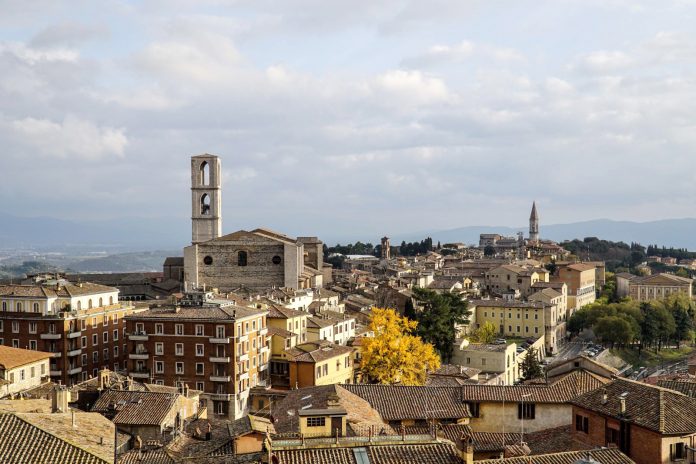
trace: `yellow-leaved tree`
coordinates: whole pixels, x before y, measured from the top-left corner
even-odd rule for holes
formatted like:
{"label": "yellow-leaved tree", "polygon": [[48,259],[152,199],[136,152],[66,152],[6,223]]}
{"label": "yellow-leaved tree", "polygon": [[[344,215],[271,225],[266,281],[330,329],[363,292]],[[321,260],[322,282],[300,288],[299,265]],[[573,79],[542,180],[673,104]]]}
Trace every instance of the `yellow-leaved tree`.
{"label": "yellow-leaved tree", "polygon": [[419,337],[412,335],[418,323],[400,315],[395,310],[387,308],[373,308],[369,328],[374,333],[374,337],[366,337],[363,342],[362,349],[361,369],[369,381],[384,384],[392,384],[400,382],[405,385],[422,385],[426,382],[426,370],[436,370],[440,365],[440,360],[432,345],[426,343]]}

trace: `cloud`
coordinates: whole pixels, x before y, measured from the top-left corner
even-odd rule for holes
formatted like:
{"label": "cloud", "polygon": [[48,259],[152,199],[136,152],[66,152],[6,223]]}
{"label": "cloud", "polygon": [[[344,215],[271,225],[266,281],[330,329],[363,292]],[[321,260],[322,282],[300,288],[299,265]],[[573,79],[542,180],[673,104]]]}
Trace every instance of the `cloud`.
{"label": "cloud", "polygon": [[513,48],[507,47],[500,47],[484,43],[475,43],[468,40],[463,41],[452,45],[440,44],[431,46],[426,52],[409,57],[401,61],[404,66],[416,68],[437,66],[447,64],[454,64],[474,59],[479,60],[485,60],[497,62],[524,62],[526,59],[523,53]]}
{"label": "cloud", "polygon": [[408,102],[415,104],[425,104],[441,102],[448,99],[449,93],[445,84],[442,80],[432,76],[428,76],[418,71],[392,70],[380,75],[375,78],[374,83],[375,89],[391,97],[398,99],[399,104],[404,104]]}
{"label": "cloud", "polygon": [[50,25],[41,30],[31,39],[30,44],[33,47],[52,47],[61,46],[74,47],[91,40],[108,38],[109,34],[108,29],[104,26],[100,26],[69,21]]}
{"label": "cloud", "polygon": [[89,121],[81,120],[72,116],[68,116],[61,122],[55,122],[44,119],[26,118],[9,122],[8,127],[19,142],[28,148],[38,150],[39,154],[48,157],[55,157],[63,159],[81,159],[96,160],[109,156],[123,157],[128,141],[123,129],[119,129],[108,127],[100,127]]}

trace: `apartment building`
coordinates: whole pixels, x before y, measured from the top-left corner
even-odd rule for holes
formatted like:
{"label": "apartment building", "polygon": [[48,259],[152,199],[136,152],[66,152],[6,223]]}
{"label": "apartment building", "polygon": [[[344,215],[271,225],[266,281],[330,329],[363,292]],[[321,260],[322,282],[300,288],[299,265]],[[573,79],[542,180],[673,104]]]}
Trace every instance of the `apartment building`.
{"label": "apartment building", "polygon": [[273,382],[273,387],[282,389],[334,384],[341,383],[350,383],[353,379],[353,351],[351,347],[336,345],[328,341],[323,340],[299,344],[286,350],[272,360]]}
{"label": "apartment building", "polygon": [[53,382],[71,385],[97,375],[98,370],[106,368],[116,370],[124,368],[127,360],[124,336],[125,330],[124,318],[135,310],[130,304],[118,302],[119,289],[92,283],[71,283],[62,279],[53,279],[25,285],[0,285],[0,345],[47,352],[51,353],[49,374]]}
{"label": "apartment building", "polygon": [[521,266],[514,264],[505,264],[489,270],[485,273],[484,282],[485,288],[491,292],[499,294],[512,291],[518,290],[522,296],[527,296],[534,292],[533,285],[539,282],[549,282],[549,274],[547,270],[543,268],[525,266]]}
{"label": "apartment building", "polygon": [[25,390],[37,387],[49,378],[49,361],[51,357],[51,353],[20,349],[0,345],[0,398],[15,394]]}
{"label": "apartment building", "polygon": [[265,385],[268,377],[267,369],[270,356],[267,332],[266,310],[239,307],[226,300],[216,300],[210,292],[187,293],[179,304],[153,307],[146,311],[127,317],[127,325],[129,349],[129,374],[137,379],[146,379],[152,383],[173,386],[187,385],[202,392],[201,398],[207,401],[209,412],[232,419],[239,419],[247,412],[249,391],[254,386]]}
{"label": "apartment building", "polygon": [[572,316],[575,311],[595,301],[596,297],[596,269],[594,265],[586,263],[577,263],[557,267],[557,275],[553,276],[552,280],[566,283],[568,290],[568,317]]}
{"label": "apartment building", "polygon": [[617,295],[620,297],[627,297],[639,301],[648,301],[665,298],[671,295],[680,293],[692,298],[693,294],[692,289],[693,279],[677,276],[672,274],[662,273],[646,276],[638,276],[627,273],[620,273],[616,275],[617,289]]}

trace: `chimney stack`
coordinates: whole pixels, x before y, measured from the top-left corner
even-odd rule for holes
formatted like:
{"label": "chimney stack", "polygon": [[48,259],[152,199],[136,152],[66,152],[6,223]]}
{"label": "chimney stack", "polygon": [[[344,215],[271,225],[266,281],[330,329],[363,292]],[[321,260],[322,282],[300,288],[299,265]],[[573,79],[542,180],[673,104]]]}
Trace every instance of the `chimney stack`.
{"label": "chimney stack", "polygon": [[606,405],[608,401],[608,397],[606,389],[602,389],[602,404],[605,405]]}

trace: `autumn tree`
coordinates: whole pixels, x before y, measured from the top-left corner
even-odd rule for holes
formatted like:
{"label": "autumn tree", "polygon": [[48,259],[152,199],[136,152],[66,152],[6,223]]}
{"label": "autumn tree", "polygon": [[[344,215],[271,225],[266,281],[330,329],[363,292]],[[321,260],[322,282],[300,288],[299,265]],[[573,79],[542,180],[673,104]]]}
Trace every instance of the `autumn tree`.
{"label": "autumn tree", "polygon": [[362,346],[361,368],[370,383],[393,384],[399,382],[405,385],[423,385],[426,380],[426,370],[436,370],[440,365],[440,360],[432,345],[423,342],[420,337],[413,335],[418,323],[401,316],[394,309],[382,308],[373,308],[368,329],[374,333],[374,337],[365,337]]}

